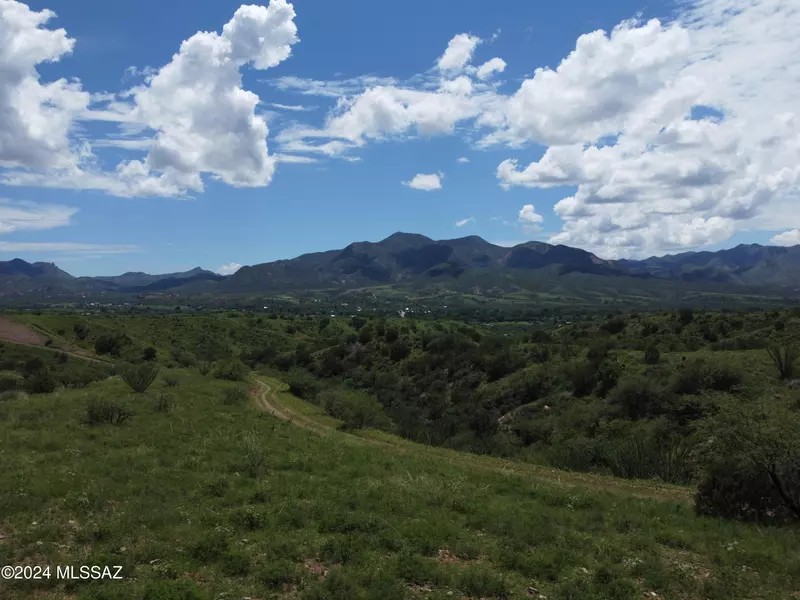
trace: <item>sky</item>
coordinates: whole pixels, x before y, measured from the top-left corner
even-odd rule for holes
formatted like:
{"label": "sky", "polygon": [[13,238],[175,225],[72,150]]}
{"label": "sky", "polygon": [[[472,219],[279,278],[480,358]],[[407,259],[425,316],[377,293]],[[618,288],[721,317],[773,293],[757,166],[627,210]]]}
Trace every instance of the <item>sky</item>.
{"label": "sky", "polygon": [[457,4],[414,0],[394,4],[369,0],[277,0],[248,6],[226,1],[0,0],[0,260],[52,261],[74,275],[110,275],[127,271],[174,272],[199,266],[227,274],[240,267],[384,238],[397,231],[420,233],[439,240],[475,235],[502,246],[537,240],[583,248],[606,258],[637,258],[689,250],[718,249],[742,243],[800,244],[800,4],[795,0],[564,1],[555,3],[463,0]]}

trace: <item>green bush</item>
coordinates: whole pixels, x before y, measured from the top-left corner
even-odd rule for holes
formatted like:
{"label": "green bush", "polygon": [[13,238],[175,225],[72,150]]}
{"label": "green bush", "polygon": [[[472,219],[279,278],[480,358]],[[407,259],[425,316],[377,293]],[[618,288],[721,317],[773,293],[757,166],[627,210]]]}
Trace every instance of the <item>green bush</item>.
{"label": "green bush", "polygon": [[148,363],[142,363],[137,365],[129,364],[118,365],[116,369],[120,377],[128,384],[131,389],[137,393],[144,393],[151,385],[159,373],[159,366]]}
{"label": "green bush", "polygon": [[155,347],[150,346],[145,348],[142,355],[143,360],[148,361],[152,361],[156,359],[157,355],[157,351]]}
{"label": "green bush", "polygon": [[691,455],[693,448],[689,442],[680,438],[640,433],[633,433],[624,438],[608,443],[604,451],[604,461],[614,476],[626,478],[647,479],[654,478],[669,483],[686,483],[691,480],[692,472]]}
{"label": "green bush", "polygon": [[357,429],[386,426],[388,421],[382,406],[374,396],[362,391],[339,389],[333,389],[322,392],[319,396],[320,403],[328,414],[343,421],[342,429]]}
{"label": "green bush", "polygon": [[650,365],[654,365],[659,363],[661,358],[659,348],[655,345],[651,344],[646,346],[644,352],[644,363]]}
{"label": "green bush", "polygon": [[58,383],[50,370],[46,368],[38,370],[38,371],[27,378],[25,382],[25,389],[28,393],[35,394],[52,393],[56,388]]}
{"label": "green bush", "polygon": [[254,431],[246,431],[241,434],[239,445],[240,454],[244,462],[244,471],[251,477],[257,477],[264,473],[268,460],[267,446],[264,440]]}
{"label": "green bush", "polygon": [[83,423],[92,426],[104,424],[120,425],[133,415],[122,403],[99,398],[93,397],[87,401]]}
{"label": "green bush", "polygon": [[161,392],[158,396],[155,408],[157,412],[166,413],[171,412],[175,404],[175,395]]}
{"label": "green bush", "polygon": [[171,351],[171,355],[173,359],[178,364],[183,367],[191,367],[196,365],[197,360],[194,354],[186,350],[179,348],[173,348]]}
{"label": "green bush", "polygon": [[214,370],[213,375],[216,378],[231,381],[242,381],[247,377],[249,370],[247,366],[239,359],[224,359],[218,362]]}
{"label": "green bush", "polygon": [[679,366],[672,380],[672,387],[675,393],[683,395],[696,395],[705,390],[711,390],[723,392],[729,392],[742,383],[742,373],[735,366],[719,361],[711,361],[701,358],[697,358],[686,362]]}
{"label": "green bush", "polygon": [[24,385],[24,378],[15,372],[0,372],[0,392],[16,390],[22,389]]}
{"label": "green bush", "polygon": [[[695,499],[695,507],[697,514],[728,519],[777,524],[791,522],[798,518],[787,506],[765,471],[751,464],[732,459],[716,462],[707,472],[699,484]],[[791,483],[790,491],[800,498],[800,472],[783,467],[782,480]]]}
{"label": "green bush", "polygon": [[248,392],[246,388],[242,386],[237,386],[235,387],[225,389],[223,393],[223,400],[226,405],[237,405],[246,403],[249,398]]}
{"label": "green bush", "polygon": [[319,390],[319,385],[315,379],[305,370],[297,368],[293,368],[288,372],[287,381],[290,393],[300,398],[307,400],[311,400],[315,398]]}
{"label": "green bush", "polygon": [[617,386],[608,396],[607,400],[610,406],[614,407],[620,415],[633,420],[648,418],[661,414],[665,411],[671,396],[668,390],[658,381],[651,377],[645,376],[636,376],[620,380]]}
{"label": "green bush", "polygon": [[199,373],[204,376],[208,375],[212,371],[213,367],[212,363],[208,361],[200,361],[197,365]]}

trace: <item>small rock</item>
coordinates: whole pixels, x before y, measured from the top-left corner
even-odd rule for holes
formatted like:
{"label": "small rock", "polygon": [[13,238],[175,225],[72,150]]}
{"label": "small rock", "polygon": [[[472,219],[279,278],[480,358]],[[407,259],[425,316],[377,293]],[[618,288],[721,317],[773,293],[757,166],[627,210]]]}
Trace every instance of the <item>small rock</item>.
{"label": "small rock", "polygon": [[587,574],[589,574],[589,570],[587,568],[583,567],[580,568],[580,569],[582,573]]}
{"label": "small rock", "polygon": [[527,590],[527,594],[530,596],[538,596],[539,594],[538,589],[534,587],[528,587]]}
{"label": "small rock", "polygon": [[127,551],[127,548],[124,546],[119,548],[119,552],[123,553]]}
{"label": "small rock", "polygon": [[160,562],[160,559],[154,559],[150,561],[149,562],[150,565]]}

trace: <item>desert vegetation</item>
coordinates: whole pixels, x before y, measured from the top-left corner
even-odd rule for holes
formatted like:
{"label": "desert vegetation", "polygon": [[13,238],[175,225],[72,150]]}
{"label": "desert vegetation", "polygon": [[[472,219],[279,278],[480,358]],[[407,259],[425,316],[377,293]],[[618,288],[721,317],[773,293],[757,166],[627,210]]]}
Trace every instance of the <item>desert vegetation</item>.
{"label": "desert vegetation", "polygon": [[[56,343],[95,352],[113,338],[112,364],[7,342],[0,349],[0,435],[11,466],[2,476],[2,553],[9,564],[33,559],[58,563],[78,554],[126,565],[126,584],[12,585],[12,595],[74,593],[79,598],[210,598],[225,595],[304,598],[513,597],[536,592],[549,598],[638,598],[651,592],[662,598],[780,597],[797,590],[800,568],[789,549],[796,544],[800,502],[800,388],[789,370],[800,331],[798,311],[723,312],[689,309],[646,313],[608,313],[542,323],[442,321],[368,316],[324,317],[238,312],[185,315],[80,315],[52,312],[13,315],[54,333]],[[261,379],[285,385],[286,413],[320,416],[277,420],[252,399]],[[448,458],[435,461],[421,449],[433,447]],[[16,485],[34,474],[43,485]]]}

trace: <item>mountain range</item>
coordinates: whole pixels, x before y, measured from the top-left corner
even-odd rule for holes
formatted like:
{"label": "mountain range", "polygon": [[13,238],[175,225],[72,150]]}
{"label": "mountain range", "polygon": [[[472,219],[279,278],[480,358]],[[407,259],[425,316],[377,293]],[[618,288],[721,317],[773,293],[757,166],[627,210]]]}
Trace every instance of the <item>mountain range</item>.
{"label": "mountain range", "polygon": [[199,267],[185,272],[156,275],[134,272],[105,277],[74,277],[50,263],[31,263],[18,259],[0,263],[0,297],[33,295],[44,297],[83,294],[131,294],[168,293],[183,295],[210,293],[223,295],[316,289],[342,289],[388,285],[413,286],[482,281],[513,286],[518,281],[567,278],[572,274],[587,274],[597,277],[644,281],[648,279],[696,284],[705,283],[734,288],[769,288],[793,295],[800,294],[800,246],[782,247],[745,244],[721,251],[689,252],[637,260],[606,260],[582,249],[533,241],[508,248],[492,244],[477,236],[437,241],[418,234],[396,233],[379,242],[355,242],[343,249],[307,254],[291,259],[246,266],[230,276],[222,276]]}

